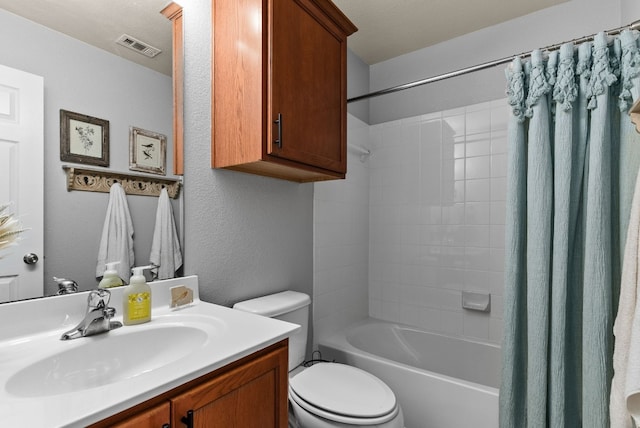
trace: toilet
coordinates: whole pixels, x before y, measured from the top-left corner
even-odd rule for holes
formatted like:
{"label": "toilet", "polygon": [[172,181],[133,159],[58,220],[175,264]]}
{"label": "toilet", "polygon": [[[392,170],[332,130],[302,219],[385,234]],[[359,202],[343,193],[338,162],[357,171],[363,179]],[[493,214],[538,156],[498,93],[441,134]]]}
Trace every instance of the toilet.
{"label": "toilet", "polygon": [[234,309],[274,318],[300,325],[301,329],[289,338],[289,391],[290,427],[310,428],[363,427],[390,428],[403,428],[404,424],[402,410],[393,392],[382,380],[361,369],[340,363],[320,362],[307,367],[303,367],[307,341],[310,298],[307,294],[293,291],[282,292],[236,303]]}

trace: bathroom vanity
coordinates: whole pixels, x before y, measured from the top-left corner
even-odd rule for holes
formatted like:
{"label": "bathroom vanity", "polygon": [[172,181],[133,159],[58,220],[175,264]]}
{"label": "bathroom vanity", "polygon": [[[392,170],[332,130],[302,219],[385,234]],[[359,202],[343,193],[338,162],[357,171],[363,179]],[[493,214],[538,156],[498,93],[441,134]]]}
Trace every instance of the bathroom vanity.
{"label": "bathroom vanity", "polygon": [[[0,426],[41,427],[165,427],[287,427],[287,359],[288,337],[299,329],[297,325],[263,317],[200,301],[197,292],[197,276],[151,283],[153,309],[151,322],[133,326],[126,326],[101,334],[62,341],[59,336],[84,318],[88,292],[0,305],[0,347],[3,351],[0,361]],[[184,285],[194,290],[194,303],[178,310],[169,308],[170,287]],[[109,305],[116,308],[115,321],[121,316],[122,288],[113,288]]]}
{"label": "bathroom vanity", "polygon": [[183,385],[125,411],[92,425],[92,428],[110,427],[127,428],[192,427],[229,428],[235,427],[282,428],[287,427],[287,341],[285,340]]}

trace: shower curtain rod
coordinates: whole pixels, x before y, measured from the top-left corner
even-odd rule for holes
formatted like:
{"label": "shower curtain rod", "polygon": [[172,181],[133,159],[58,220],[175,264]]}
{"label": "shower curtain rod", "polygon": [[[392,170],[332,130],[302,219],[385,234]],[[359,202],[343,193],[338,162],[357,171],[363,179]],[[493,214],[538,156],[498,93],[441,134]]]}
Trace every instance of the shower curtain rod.
{"label": "shower curtain rod", "polygon": [[[362,100],[397,92],[423,85],[459,76],[510,62],[516,57],[526,58],[530,56],[532,52],[530,51],[516,55],[510,56],[476,65],[412,82],[354,97],[348,99],[347,103],[357,102]],[[581,43],[593,40],[597,33],[595,34],[548,46],[540,50],[551,51],[556,50],[566,43]],[[608,35],[616,35],[627,29],[636,30],[640,30],[640,19],[628,25],[603,32]]]}

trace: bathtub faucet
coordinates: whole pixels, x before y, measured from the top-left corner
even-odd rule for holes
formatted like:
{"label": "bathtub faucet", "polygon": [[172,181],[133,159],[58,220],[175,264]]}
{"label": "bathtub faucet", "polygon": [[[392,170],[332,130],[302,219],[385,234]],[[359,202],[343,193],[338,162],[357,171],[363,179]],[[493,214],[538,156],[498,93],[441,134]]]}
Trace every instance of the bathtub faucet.
{"label": "bathtub faucet", "polygon": [[110,298],[110,290],[102,289],[97,290],[92,290],[89,294],[87,302],[87,311],[83,320],[77,326],[63,334],[60,338],[62,340],[68,340],[98,334],[104,333],[122,326],[120,322],[110,320],[116,313],[115,308],[108,306]]}

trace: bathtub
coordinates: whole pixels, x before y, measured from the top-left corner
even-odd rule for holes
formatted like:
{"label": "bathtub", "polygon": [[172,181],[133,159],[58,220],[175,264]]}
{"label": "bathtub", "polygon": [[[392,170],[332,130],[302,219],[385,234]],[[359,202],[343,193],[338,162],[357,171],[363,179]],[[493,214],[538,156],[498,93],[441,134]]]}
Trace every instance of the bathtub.
{"label": "bathtub", "polygon": [[411,327],[370,318],[351,326],[344,331],[318,342],[322,358],[352,365],[368,371],[381,379],[393,389],[403,409],[406,428],[456,428],[461,427],[498,428],[498,392],[500,373],[500,346],[453,338],[424,331]]}

